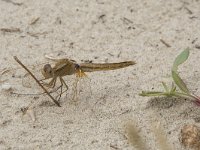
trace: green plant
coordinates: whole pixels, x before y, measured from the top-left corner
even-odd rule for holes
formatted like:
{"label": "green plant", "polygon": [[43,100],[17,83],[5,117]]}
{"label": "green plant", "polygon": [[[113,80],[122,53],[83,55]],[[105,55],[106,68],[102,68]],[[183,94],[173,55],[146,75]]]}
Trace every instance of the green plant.
{"label": "green plant", "polygon": [[[200,97],[197,96],[191,93],[188,89],[186,85],[179,75],[178,71],[178,67],[188,59],[189,55],[189,47],[182,52],[182,53],[177,56],[174,62],[171,70],[171,74],[174,82],[172,82],[172,85],[170,89],[166,84],[167,83],[162,82],[162,84],[164,88],[165,91],[164,92],[160,91],[141,91],[143,92],[138,95],[142,96],[162,96],[173,97],[171,96],[178,97],[183,97],[192,99],[196,104],[200,106]],[[178,90],[177,91],[177,86],[180,89]]]}

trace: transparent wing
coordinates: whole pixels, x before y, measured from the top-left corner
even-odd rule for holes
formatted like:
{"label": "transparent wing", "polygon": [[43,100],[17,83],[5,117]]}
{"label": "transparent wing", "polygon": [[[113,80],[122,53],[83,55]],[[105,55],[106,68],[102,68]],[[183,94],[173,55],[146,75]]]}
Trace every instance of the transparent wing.
{"label": "transparent wing", "polygon": [[[38,84],[29,73],[25,73],[22,77],[21,79],[21,83],[22,87],[26,89],[28,93],[33,95],[36,94],[42,94],[42,91]],[[36,69],[30,69],[30,70],[34,76],[35,76],[38,81],[42,80],[43,78],[40,70]]]}
{"label": "transparent wing", "polygon": [[[19,67],[13,68],[5,68],[1,70],[0,79],[0,80],[1,90],[8,90],[8,86],[9,87],[10,87],[9,89],[12,89],[13,93],[25,94],[37,94],[41,93],[41,89],[38,85],[30,75],[30,74],[20,66]],[[26,65],[24,64],[35,76],[39,81],[42,78],[41,69],[44,63],[42,63],[40,64],[30,65]]]}

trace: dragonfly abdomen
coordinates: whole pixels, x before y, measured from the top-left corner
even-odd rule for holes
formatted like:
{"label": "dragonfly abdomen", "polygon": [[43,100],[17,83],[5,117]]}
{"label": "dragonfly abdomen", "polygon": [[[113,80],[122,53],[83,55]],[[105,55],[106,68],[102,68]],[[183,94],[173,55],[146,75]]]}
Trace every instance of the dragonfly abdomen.
{"label": "dragonfly abdomen", "polygon": [[80,64],[81,70],[85,72],[101,71],[109,70],[113,70],[127,67],[131,65],[137,64],[133,61],[124,61],[126,62],[112,63],[84,63]]}

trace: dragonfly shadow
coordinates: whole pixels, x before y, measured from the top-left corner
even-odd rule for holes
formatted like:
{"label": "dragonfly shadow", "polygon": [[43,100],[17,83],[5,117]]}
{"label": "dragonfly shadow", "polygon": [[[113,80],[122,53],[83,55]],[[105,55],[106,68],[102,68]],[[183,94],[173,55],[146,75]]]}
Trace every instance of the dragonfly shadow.
{"label": "dragonfly shadow", "polygon": [[44,101],[40,103],[39,106],[40,107],[52,107],[56,106],[53,102],[49,101]]}

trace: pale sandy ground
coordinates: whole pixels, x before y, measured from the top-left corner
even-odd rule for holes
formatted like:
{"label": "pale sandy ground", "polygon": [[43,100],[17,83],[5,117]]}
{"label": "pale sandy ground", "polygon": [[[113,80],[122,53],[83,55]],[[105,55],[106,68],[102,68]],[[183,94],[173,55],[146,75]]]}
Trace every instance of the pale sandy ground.
{"label": "pale sandy ground", "polygon": [[[89,73],[90,82],[92,93],[90,95],[87,89],[81,94],[77,105],[70,103],[70,89],[67,96],[61,99],[61,108],[55,106],[47,96],[39,96],[38,100],[30,96],[23,96],[11,95],[1,91],[0,106],[0,149],[71,149],[75,150],[84,149],[135,149],[128,143],[124,129],[127,121],[132,120],[137,123],[142,136],[151,150],[159,149],[151,130],[153,123],[160,121],[169,141],[176,150],[186,149],[180,145],[180,131],[183,125],[187,123],[199,125],[200,108],[188,101],[183,99],[150,98],[142,97],[138,95],[142,90],[161,89],[160,81],[165,81],[170,84],[171,83],[170,70],[174,57],[187,47],[192,48],[189,60],[183,66],[180,71],[182,76],[187,83],[190,89],[196,94],[200,94],[199,86],[200,70],[199,66],[200,54],[198,47],[200,44],[200,0],[194,0],[112,0],[108,1],[102,0],[68,0],[64,1],[58,0],[26,0],[0,0],[0,28],[19,28],[22,32],[5,33],[0,31],[0,69],[7,68],[19,68],[18,64],[13,60],[12,56],[16,55],[28,65],[45,62],[44,55],[54,52],[60,52],[65,53],[69,57],[78,61],[85,60],[91,60],[94,62],[116,62],[128,60],[135,60],[137,65],[119,70],[105,72]],[[9,74],[5,76],[17,91],[23,92],[27,92],[25,87],[16,85],[21,83],[16,76],[12,78]],[[35,123],[27,114],[23,116],[20,109],[29,105],[32,107],[36,117]],[[168,47],[159,40],[164,39],[172,47]],[[30,22],[39,16],[39,20],[31,26]],[[71,78],[65,77],[68,83]]]}

